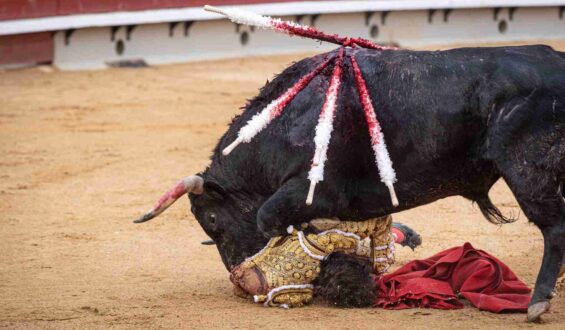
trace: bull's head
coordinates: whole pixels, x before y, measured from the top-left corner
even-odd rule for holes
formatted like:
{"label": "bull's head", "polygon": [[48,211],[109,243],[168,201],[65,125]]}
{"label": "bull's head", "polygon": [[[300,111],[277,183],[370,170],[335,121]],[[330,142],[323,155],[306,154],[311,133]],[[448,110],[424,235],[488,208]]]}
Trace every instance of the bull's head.
{"label": "bull's head", "polygon": [[267,239],[259,232],[256,222],[256,217],[258,206],[256,199],[249,199],[226,192],[222,186],[214,181],[205,179],[198,175],[192,175],[182,180],[162,196],[153,208],[140,218],[133,222],[141,223],[152,219],[164,211],[183,195],[188,193],[191,203],[191,211],[207,235],[215,242],[224,264],[228,270],[242,262],[245,258],[254,254],[258,251],[267,243]]}

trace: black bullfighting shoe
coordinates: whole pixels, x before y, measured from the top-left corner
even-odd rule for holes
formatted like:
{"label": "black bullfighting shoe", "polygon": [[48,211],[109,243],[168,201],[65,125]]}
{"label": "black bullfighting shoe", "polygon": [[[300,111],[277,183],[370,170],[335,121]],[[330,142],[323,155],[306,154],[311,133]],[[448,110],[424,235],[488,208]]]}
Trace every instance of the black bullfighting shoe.
{"label": "black bullfighting shoe", "polygon": [[393,234],[398,238],[394,241],[402,246],[408,246],[413,250],[422,244],[422,239],[420,235],[415,231],[411,228],[401,223],[393,222],[392,225],[392,230]]}

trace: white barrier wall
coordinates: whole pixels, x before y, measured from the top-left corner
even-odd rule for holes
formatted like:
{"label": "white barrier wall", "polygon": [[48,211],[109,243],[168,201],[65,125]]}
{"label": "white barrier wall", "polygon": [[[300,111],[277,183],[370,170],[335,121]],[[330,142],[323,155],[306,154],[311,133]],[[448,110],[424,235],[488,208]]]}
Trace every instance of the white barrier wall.
{"label": "white barrier wall", "polygon": [[[159,64],[258,55],[330,50],[337,46],[299,38],[293,38],[270,31],[252,29],[246,26],[238,26],[226,20],[149,24],[132,26],[89,28],[56,32],[54,64],[62,69],[93,69],[106,67],[108,62],[142,59],[149,64]],[[440,10],[426,10],[332,14],[283,17],[309,25],[313,25],[325,32],[368,38],[383,43],[397,43],[403,47],[420,47],[428,45],[473,44],[488,42],[504,42],[542,40],[565,40],[565,15],[563,7],[527,7],[518,9],[506,8],[501,9],[489,8]]]}

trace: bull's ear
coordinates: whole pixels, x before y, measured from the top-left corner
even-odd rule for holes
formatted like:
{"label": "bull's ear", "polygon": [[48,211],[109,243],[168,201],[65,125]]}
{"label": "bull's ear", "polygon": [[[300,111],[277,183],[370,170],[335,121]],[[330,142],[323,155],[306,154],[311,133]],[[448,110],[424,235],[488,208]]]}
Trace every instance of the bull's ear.
{"label": "bull's ear", "polygon": [[223,187],[217,183],[213,181],[205,181],[203,186],[205,194],[206,194],[215,199],[221,200],[224,199],[227,194],[226,193]]}

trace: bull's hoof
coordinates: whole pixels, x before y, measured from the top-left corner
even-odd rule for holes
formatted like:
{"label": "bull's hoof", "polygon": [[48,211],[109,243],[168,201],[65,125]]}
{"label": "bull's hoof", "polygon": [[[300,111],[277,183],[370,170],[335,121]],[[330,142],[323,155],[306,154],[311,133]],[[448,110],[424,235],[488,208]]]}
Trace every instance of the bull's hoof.
{"label": "bull's hoof", "polygon": [[528,307],[527,317],[527,321],[530,322],[539,322],[541,319],[541,315],[542,315],[549,310],[550,306],[550,302],[548,301],[540,301]]}

